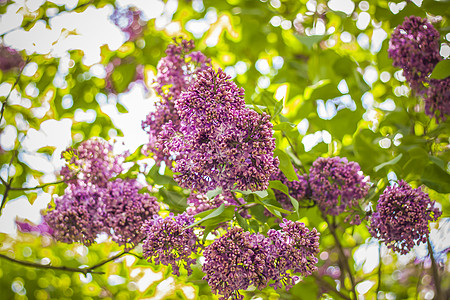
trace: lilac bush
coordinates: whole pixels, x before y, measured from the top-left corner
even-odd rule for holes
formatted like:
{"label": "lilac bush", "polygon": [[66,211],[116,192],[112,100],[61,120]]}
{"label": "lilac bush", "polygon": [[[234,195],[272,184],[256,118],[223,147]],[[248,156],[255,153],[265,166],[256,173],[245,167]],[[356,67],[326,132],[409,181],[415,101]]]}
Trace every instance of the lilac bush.
{"label": "lilac bush", "polygon": [[148,219],[144,224],[142,230],[145,234],[145,239],[143,245],[143,253],[145,258],[158,264],[171,265],[173,274],[180,276],[180,267],[184,266],[190,276],[192,272],[191,265],[195,263],[195,259],[190,257],[195,253],[197,253],[199,245],[197,237],[192,228],[185,228],[195,222],[194,218],[185,213],[175,216],[172,214],[165,218],[158,216]]}
{"label": "lilac bush", "polygon": [[[437,121],[441,120],[446,121],[446,115],[450,115],[450,77],[447,78],[442,80],[430,79],[429,86],[425,92],[425,109],[427,114],[431,117],[436,116]],[[439,112],[439,114],[436,113]]]}
{"label": "lilac bush", "polygon": [[309,180],[310,188],[312,192],[312,197],[315,201],[320,209],[326,214],[333,215],[337,215],[358,205],[358,201],[366,196],[369,189],[369,185],[361,171],[357,162],[350,162],[345,158],[335,157],[327,158],[319,157],[313,164],[310,169]]}
{"label": "lilac bush", "polygon": [[439,42],[440,36],[438,31],[425,19],[415,16],[405,17],[404,22],[394,30],[390,40],[388,53],[389,57],[393,59],[393,66],[398,67],[403,69],[403,73],[407,81],[416,92],[420,92],[424,88],[423,83],[436,65],[441,59],[439,52],[440,43]]}
{"label": "lilac bush", "polygon": [[405,254],[409,252],[415,245],[426,242],[429,232],[428,223],[431,221],[436,221],[441,214],[441,212],[438,208],[434,207],[435,203],[431,201],[428,195],[419,188],[413,189],[405,180],[400,180],[397,185],[387,187],[379,198],[375,213],[373,213],[370,219],[369,231],[372,235],[385,243],[387,247],[398,253]]}

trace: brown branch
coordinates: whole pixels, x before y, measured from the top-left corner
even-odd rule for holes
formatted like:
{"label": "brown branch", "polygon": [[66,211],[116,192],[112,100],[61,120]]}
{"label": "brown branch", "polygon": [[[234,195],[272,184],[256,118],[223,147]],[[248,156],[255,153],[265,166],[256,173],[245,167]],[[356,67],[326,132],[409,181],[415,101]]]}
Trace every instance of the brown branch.
{"label": "brown branch", "polygon": [[135,256],[135,254],[129,253],[129,250],[124,250],[124,251],[112,257],[98,263],[90,267],[80,268],[75,268],[63,266],[53,266],[49,264],[43,264],[25,261],[18,260],[7,256],[3,254],[0,254],[0,257],[9,261],[15,263],[28,267],[32,267],[36,268],[45,269],[59,270],[69,272],[81,273],[85,275],[89,274],[104,274],[104,272],[98,271],[93,271],[96,269],[126,254],[131,254]]}
{"label": "brown branch", "polygon": [[0,124],[2,120],[4,115],[5,107],[6,109],[7,102],[12,92],[18,83],[20,79],[22,74],[25,67],[31,60],[32,59],[28,58],[27,59],[21,68],[17,77],[8,94],[5,99],[2,103],[2,107],[0,111]]}
{"label": "brown branch", "polygon": [[10,190],[19,191],[26,191],[38,189],[41,189],[48,186],[63,183],[66,181],[64,180],[60,180],[55,182],[47,183],[33,187],[10,187]]}
{"label": "brown branch", "polygon": [[349,276],[351,283],[352,287],[352,291],[355,297],[356,300],[357,298],[357,294],[355,288],[355,280],[350,268],[347,257],[344,252],[343,249],[342,245],[336,233],[336,228],[334,223],[330,223],[327,218],[327,216],[322,213],[323,218],[326,222],[335,241],[340,255],[339,257],[345,268]]}
{"label": "brown branch", "polygon": [[336,287],[335,287],[328,282],[317,275],[316,274],[312,274],[313,277],[323,285],[325,285],[328,290],[335,293],[344,299],[349,300],[351,300],[351,298],[345,295],[336,289]]}
{"label": "brown branch", "polygon": [[427,234],[427,239],[428,249],[431,261],[432,273],[432,275],[436,292],[436,296],[435,299],[438,300],[443,300],[442,294],[441,291],[440,280],[437,265],[435,260],[431,243],[429,236]]}

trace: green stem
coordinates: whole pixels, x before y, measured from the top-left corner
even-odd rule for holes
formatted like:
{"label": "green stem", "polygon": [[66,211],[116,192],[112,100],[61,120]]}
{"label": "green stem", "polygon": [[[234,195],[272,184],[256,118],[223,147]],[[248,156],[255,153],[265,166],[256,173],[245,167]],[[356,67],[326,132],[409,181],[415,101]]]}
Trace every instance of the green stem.
{"label": "green stem", "polygon": [[355,298],[353,299],[357,299],[357,294],[355,288],[355,284],[356,286],[355,280],[350,268],[348,261],[347,256],[346,256],[341,243],[336,233],[336,228],[334,223],[330,223],[327,218],[326,215],[322,215],[324,220],[325,220],[335,241],[340,255],[339,258],[343,264],[349,276],[352,285],[351,290],[353,293]]}
{"label": "green stem", "polygon": [[327,290],[333,292],[338,295],[342,298],[347,300],[351,300],[351,298],[346,295],[345,295],[336,289],[336,287],[335,287],[328,282],[317,275],[316,274],[312,274],[312,275],[316,280],[320,282],[322,286],[326,286]]}
{"label": "green stem", "polygon": [[380,241],[379,243],[379,251],[378,255],[379,261],[378,276],[378,280],[376,292],[376,296],[378,299],[378,295],[379,293],[381,288],[381,284],[382,264],[382,257],[381,253],[382,245]]}

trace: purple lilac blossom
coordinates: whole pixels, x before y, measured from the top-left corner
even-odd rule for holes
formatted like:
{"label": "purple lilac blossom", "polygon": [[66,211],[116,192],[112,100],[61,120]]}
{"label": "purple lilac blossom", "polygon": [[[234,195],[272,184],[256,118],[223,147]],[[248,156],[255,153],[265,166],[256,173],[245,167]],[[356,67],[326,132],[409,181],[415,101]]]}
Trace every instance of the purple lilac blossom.
{"label": "purple lilac blossom", "polygon": [[315,265],[318,260],[315,256],[319,253],[319,233],[314,229],[310,232],[303,223],[289,221],[283,218],[283,223],[280,224],[281,230],[269,230],[267,239],[263,234],[252,234],[248,232],[244,232],[242,228],[235,227],[230,229],[226,234],[216,240],[204,250],[205,262],[203,266],[204,280],[208,281],[213,293],[222,295],[221,299],[244,299],[238,290],[244,290],[253,285],[258,289],[263,289],[272,281],[271,285],[277,288],[285,285],[287,290],[294,285],[298,277],[290,273],[299,273],[303,276],[309,276],[317,269]]}
{"label": "purple lilac blossom", "polygon": [[108,183],[108,193],[105,202],[104,210],[102,216],[107,227],[111,229],[112,239],[120,245],[127,244],[135,245],[141,241],[145,236],[141,229],[142,226],[146,220],[158,214],[160,208],[156,198],[146,193],[138,193],[142,186],[136,179],[117,180]]}
{"label": "purple lilac blossom", "polygon": [[[311,191],[309,187],[308,179],[308,175],[299,175],[297,170],[295,170],[297,174],[299,180],[289,181],[280,169],[279,171],[271,175],[270,180],[278,180],[282,183],[288,187],[288,191],[290,196],[299,201],[306,198],[311,198]],[[283,208],[289,210],[293,208],[290,198],[282,192],[274,189],[274,193],[277,201],[280,203]]]}
{"label": "purple lilac blossom", "polygon": [[15,50],[11,48],[6,46],[0,45],[0,70],[4,71],[8,71],[15,68],[20,68],[24,63],[24,61],[21,55]]}
{"label": "purple lilac blossom", "polygon": [[110,15],[110,20],[124,32],[127,40],[132,41],[136,40],[141,37],[145,26],[146,26],[146,22],[141,19],[141,11],[140,11],[134,7],[128,7],[126,8],[116,8],[111,16]]}
{"label": "purple lilac blossom", "polygon": [[327,214],[333,215],[337,215],[349,209],[358,205],[358,200],[364,198],[367,194],[369,189],[369,185],[364,176],[360,170],[360,166],[355,162],[350,162],[345,158],[335,157],[327,158],[319,157],[313,164],[310,169],[309,182],[312,193],[312,197],[322,211]]}
{"label": "purple lilac blossom", "polygon": [[178,132],[180,124],[180,119],[175,108],[175,101],[180,95],[196,78],[197,73],[207,68],[210,63],[209,59],[199,51],[192,52],[194,45],[193,41],[180,40],[174,39],[175,43],[168,46],[166,50],[166,57],[161,58],[157,67],[157,71],[155,90],[160,97],[160,101],[156,103],[156,107],[155,111],[151,112],[142,123],[142,127],[149,135],[149,142],[146,146],[145,153],[153,153],[154,158],[158,164],[163,160],[170,168],[174,157],[164,153],[164,145],[161,141],[168,130],[164,128],[171,121],[170,129],[171,128]]}
{"label": "purple lilac blossom", "polygon": [[435,221],[442,213],[438,208],[434,207],[435,203],[431,201],[428,195],[419,188],[413,189],[405,180],[400,180],[396,186],[388,186],[380,197],[377,206],[376,212],[372,214],[370,219],[369,232],[375,237],[382,241],[390,248],[394,251],[403,254],[407,253],[416,245],[426,242],[429,231],[428,225],[429,221]]}
{"label": "purple lilac blossom", "polygon": [[145,240],[143,244],[143,254],[150,262],[153,261],[157,264],[172,265],[173,274],[180,276],[179,268],[183,265],[187,271],[189,276],[192,272],[191,265],[195,263],[195,259],[191,258],[192,254],[197,253],[199,245],[197,237],[192,228],[185,228],[194,223],[194,218],[185,213],[175,216],[171,213],[168,217],[162,218],[159,216],[155,216],[144,223],[142,230],[145,235]]}
{"label": "purple lilac blossom", "polygon": [[42,222],[42,223],[37,225],[33,225],[29,223],[24,221],[16,220],[16,224],[19,231],[24,233],[28,233],[35,232],[41,235],[50,235],[54,234],[52,229],[46,222]]}
{"label": "purple lilac blossom", "polygon": [[276,288],[281,288],[283,283],[287,289],[291,288],[295,283],[297,276],[291,276],[288,271],[295,273],[299,273],[305,277],[310,275],[317,270],[316,265],[318,261],[317,256],[319,252],[319,239],[320,235],[315,228],[310,231],[304,223],[291,221],[283,218],[283,222],[280,224],[281,230],[270,229],[267,234],[272,243],[270,251],[271,255],[270,259],[273,259],[278,273],[274,274],[271,279],[275,281],[272,285]]}
{"label": "purple lilac blossom", "polygon": [[53,231],[53,237],[57,240],[66,243],[80,242],[88,246],[93,243],[99,233],[107,231],[104,220],[102,217],[102,212],[104,209],[104,199],[107,193],[104,188],[99,187],[95,185],[81,183],[75,184],[69,184],[65,191],[64,195],[55,198],[55,209],[48,211],[44,218],[44,220]]}
{"label": "purple lilac blossom", "polygon": [[389,57],[393,59],[393,66],[398,67],[403,69],[403,74],[413,90],[420,93],[423,89],[423,83],[436,65],[441,59],[439,52],[440,43],[439,42],[440,36],[438,31],[425,19],[415,16],[405,17],[404,22],[394,30],[390,40],[388,53]]}
{"label": "purple lilac blossom", "polygon": [[100,186],[105,186],[109,179],[119,174],[122,170],[121,161],[122,157],[113,155],[113,146],[104,140],[99,138],[91,138],[81,143],[77,149],[70,148],[61,154],[66,158],[68,165],[64,166],[60,172],[66,182],[76,183],[77,182],[88,182]]}
{"label": "purple lilac blossom", "polygon": [[254,285],[257,289],[261,289],[265,288],[270,280],[270,275],[276,273],[275,266],[268,263],[270,244],[270,240],[266,238],[261,234],[251,234],[248,232],[244,232],[242,228],[235,227],[230,229],[227,233],[214,241],[211,245],[207,246],[203,253],[205,260],[202,270],[206,274],[203,279],[207,281],[213,292],[213,293],[222,295],[221,299],[244,299],[238,291],[247,289],[250,285]]}
{"label": "purple lilac blossom", "polygon": [[[450,77],[441,80],[431,79],[429,83],[429,86],[425,92],[425,105],[426,113],[432,118],[435,114],[437,120],[446,121],[446,115],[450,115]],[[440,114],[436,115],[437,110]]]}
{"label": "purple lilac blossom", "polygon": [[178,173],[173,177],[182,187],[187,188],[203,193],[220,187],[225,191],[234,189],[247,190],[262,190],[267,188],[270,175],[277,171],[278,159],[273,157],[273,153],[275,146],[269,115],[265,114],[260,115],[255,111],[245,108],[243,96],[243,89],[239,89],[220,68],[217,73],[211,68],[198,74],[198,78],[176,102],[176,107],[181,119],[180,131],[165,140],[166,150],[177,157],[174,171]]}

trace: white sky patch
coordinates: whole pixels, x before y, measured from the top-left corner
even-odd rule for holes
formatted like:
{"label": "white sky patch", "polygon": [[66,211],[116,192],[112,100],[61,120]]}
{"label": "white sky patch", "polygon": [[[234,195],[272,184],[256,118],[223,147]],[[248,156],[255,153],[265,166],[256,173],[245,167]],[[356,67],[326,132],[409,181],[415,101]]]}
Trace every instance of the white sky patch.
{"label": "white sky patch", "polygon": [[349,0],[330,0],[328,3],[328,7],[333,10],[336,11],[340,11],[345,13],[348,15],[349,15],[353,12],[355,8],[355,4],[353,1]]}

